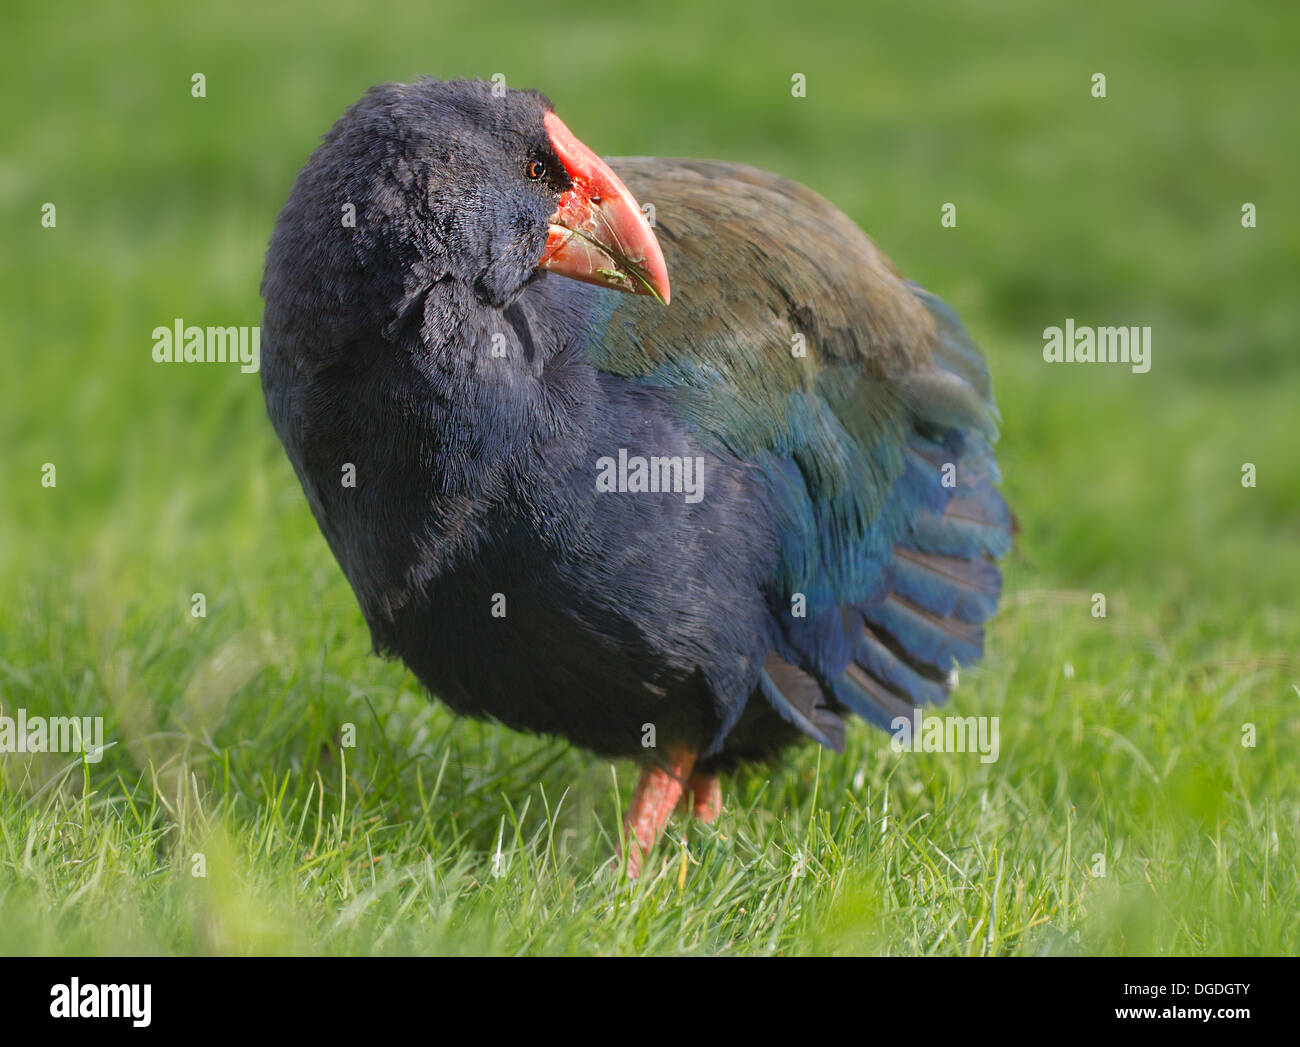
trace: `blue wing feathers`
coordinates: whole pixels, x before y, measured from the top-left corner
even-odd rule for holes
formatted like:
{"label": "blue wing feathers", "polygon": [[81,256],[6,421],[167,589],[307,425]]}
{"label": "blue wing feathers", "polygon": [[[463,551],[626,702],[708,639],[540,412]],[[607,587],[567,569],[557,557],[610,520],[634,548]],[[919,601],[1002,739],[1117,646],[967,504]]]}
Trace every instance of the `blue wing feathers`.
{"label": "blue wing feathers", "polygon": [[[828,682],[833,701],[883,729],[918,705],[938,705],[947,699],[953,667],[975,663],[983,653],[983,624],[995,614],[1003,582],[995,560],[1010,549],[1011,516],[996,485],[1001,479],[993,452],[997,420],[987,366],[950,308],[933,296],[913,288],[937,322],[932,369],[919,369],[894,383],[895,409],[892,426],[875,417],[871,426],[837,425],[822,412],[814,427],[808,406],[786,415],[792,431],[807,439],[791,458],[776,458],[767,468],[782,479],[783,498],[794,500],[783,535],[789,591],[805,591],[812,606],[850,606],[852,614],[813,614],[803,624],[782,616],[787,655],[815,667]],[[878,505],[856,515],[848,504],[862,490],[886,492]]]}

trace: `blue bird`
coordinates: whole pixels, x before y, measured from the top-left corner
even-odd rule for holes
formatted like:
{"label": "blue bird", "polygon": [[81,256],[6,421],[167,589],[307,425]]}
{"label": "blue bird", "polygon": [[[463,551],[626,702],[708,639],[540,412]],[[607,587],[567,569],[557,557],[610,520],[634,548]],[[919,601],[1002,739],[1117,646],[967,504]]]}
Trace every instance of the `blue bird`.
{"label": "blue bird", "polygon": [[855,224],[808,188],[741,164],[654,158],[602,160],[568,130],[544,95],[469,80],[375,87],[343,115],[305,164],[276,223],[264,272],[263,380],[268,410],[320,527],[357,597],[378,653],[398,657],[450,708],[643,765],[626,824],[626,861],[634,876],[679,802],[708,819],[721,808],[717,775],[748,761],[768,760],[803,737],[840,750],[850,712],[881,728],[948,697],[955,667],[976,662],[1002,587],[996,560],[1010,547],[1010,521],[992,448],[998,420],[985,361],[950,308],[899,273]]}

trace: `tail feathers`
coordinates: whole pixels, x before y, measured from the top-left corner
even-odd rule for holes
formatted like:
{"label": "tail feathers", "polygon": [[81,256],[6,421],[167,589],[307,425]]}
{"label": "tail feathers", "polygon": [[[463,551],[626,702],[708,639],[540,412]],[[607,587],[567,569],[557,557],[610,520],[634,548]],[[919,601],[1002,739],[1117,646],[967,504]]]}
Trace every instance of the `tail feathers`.
{"label": "tail feathers", "polygon": [[1006,554],[1011,546],[1011,515],[999,492],[988,481],[977,481],[953,497],[940,513],[930,509],[920,509],[911,521],[910,544],[920,551],[968,559],[984,556],[998,558]]}
{"label": "tail feathers", "polygon": [[[879,592],[841,611],[844,640],[823,646],[812,664],[846,666],[823,683],[770,654],[762,680],[763,692],[782,717],[823,744],[839,749],[844,729],[832,710],[847,709],[888,732],[898,717],[910,718],[915,707],[944,704],[955,683],[955,667],[978,662],[983,650],[983,624],[995,615],[1002,588],[1002,574],[993,559],[1010,549],[1011,516],[978,453],[971,460],[956,454],[961,478],[956,491],[946,490],[947,502],[923,485],[910,488],[917,508],[905,532],[895,541]],[[919,438],[908,447],[915,463],[930,463],[949,451],[941,444]],[[806,653],[811,649],[806,638],[794,648]],[[933,477],[935,470],[921,467],[918,472]],[[967,444],[965,449],[978,451],[979,444]]]}
{"label": "tail feathers", "polygon": [[892,730],[892,721],[899,717],[910,718],[916,703],[883,683],[859,664],[855,662],[850,664],[843,674],[832,683],[832,689],[837,702],[850,709],[866,721],[886,731]]}
{"label": "tail feathers", "polygon": [[887,632],[910,657],[921,664],[946,672],[953,662],[969,664],[977,660],[982,652],[982,629],[979,625],[945,617],[892,593],[883,601],[862,611],[867,620]]}
{"label": "tail feathers", "polygon": [[934,672],[928,673],[908,659],[907,655],[898,649],[889,635],[865,624],[855,652],[855,661],[862,668],[888,686],[918,704],[942,704],[947,698],[950,688],[948,675],[938,678]]}
{"label": "tail feathers", "polygon": [[909,288],[923,303],[936,321],[938,336],[937,343],[933,348],[936,360],[941,366],[965,379],[984,400],[990,401],[990,409],[996,418],[996,409],[992,407],[991,380],[987,363],[954,310],[940,299],[913,281],[908,281]]}
{"label": "tail feathers", "polygon": [[903,546],[895,546],[893,567],[894,591],[909,602],[943,618],[954,618],[960,621],[979,623],[987,620],[995,613],[1001,590],[1001,573],[993,563],[985,559],[967,559],[925,552]]}
{"label": "tail feathers", "polygon": [[972,664],[983,655],[983,623],[995,615],[1002,586],[1001,572],[988,556],[1009,541],[1009,516],[997,490],[989,486],[997,505],[991,506],[988,497],[971,496],[967,507],[954,497],[942,514],[928,513],[932,519],[943,522],[929,531],[917,526],[906,542],[894,546],[891,568],[892,593],[855,609],[861,624],[850,665],[832,687],[837,700],[868,721],[887,730],[898,716],[908,717],[915,706],[943,704],[955,683],[954,666]]}
{"label": "tail feathers", "polygon": [[766,656],[760,679],[760,687],[765,697],[782,718],[823,745],[836,751],[842,751],[844,746],[844,723],[827,703],[820,684],[811,676],[785,662],[773,651]]}
{"label": "tail feathers", "polygon": [[871,588],[859,583],[841,604],[844,632],[830,624],[829,613],[803,627],[786,622],[784,656],[814,671],[811,677],[779,660],[765,667],[762,690],[783,718],[819,740],[829,736],[818,717],[846,708],[888,732],[898,717],[910,718],[918,706],[943,704],[956,682],[955,667],[976,662],[983,653],[984,625],[995,613],[1003,585],[995,560],[1010,551],[1014,523],[998,487],[1000,476],[993,450],[999,417],[993,402],[987,364],[951,308],[913,283],[909,285],[937,322],[929,363],[895,379],[896,393],[912,418],[897,463],[888,497],[859,559],[877,569]]}
{"label": "tail feathers", "polygon": [[857,609],[864,619],[852,660],[842,675],[833,682],[832,689],[837,701],[874,725],[889,731],[897,717],[910,718],[914,707],[944,704],[956,682],[955,665],[976,662],[982,653],[983,631],[980,621],[964,621],[929,610],[895,593],[875,605]]}
{"label": "tail feathers", "polygon": [[897,388],[903,399],[913,410],[917,417],[939,427],[975,431],[990,439],[997,438],[997,418],[995,410],[990,402],[980,397],[961,372],[940,367],[914,371],[897,379]]}

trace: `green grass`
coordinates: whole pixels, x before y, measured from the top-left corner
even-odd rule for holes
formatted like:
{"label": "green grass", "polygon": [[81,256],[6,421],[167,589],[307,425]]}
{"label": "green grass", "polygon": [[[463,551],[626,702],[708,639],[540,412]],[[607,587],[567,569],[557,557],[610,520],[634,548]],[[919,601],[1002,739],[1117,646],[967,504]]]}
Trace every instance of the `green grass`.
{"label": "green grass", "polygon": [[[1300,393],[1294,159],[1300,152],[1294,62],[1300,11],[1278,4],[1041,5],[1024,0],[1000,5],[670,4],[602,9],[559,3],[510,7],[139,4],[127,11],[18,3],[0,43],[0,84],[11,104],[0,130],[0,361],[0,700],[6,713],[103,715],[112,749],[94,766],[64,756],[0,754],[0,953],[1295,953],[1300,950],[1300,464],[1294,455]],[[1004,488],[1023,525],[983,667],[965,674],[951,711],[1000,716],[1001,758],[892,753],[884,736],[857,725],[842,756],[806,748],[725,783],[726,814],[714,827],[675,822],[647,877],[634,886],[603,874],[634,773],[554,743],[451,718],[401,668],[370,656],[366,628],[266,421],[256,375],[151,363],[152,327],[172,322],[255,324],[265,239],[298,166],[334,117],[371,82],[423,74],[490,75],[548,91],[568,125],[599,151],[744,159],[811,184],[860,222],[905,271],[953,302],[990,355],[1003,417]],[[1070,316],[1080,323],[1153,325],[1152,373],[1043,365],[1041,330]],[[1088,96],[1094,71],[1108,73],[1108,98]],[[1259,228],[1241,229],[1242,202],[1258,205]],[[939,227],[943,202],[958,203],[957,229]],[[808,75],[808,98],[790,98],[791,73]],[[39,227],[43,202],[58,204],[57,229]],[[194,71],[208,75],[208,98],[189,97]],[[1257,464],[1258,488],[1241,487],[1241,463]],[[1108,617],[1090,616],[1092,593],[1108,595]],[[207,618],[189,616],[192,593],[207,595]],[[58,487],[41,487],[42,463],[57,464]]]}

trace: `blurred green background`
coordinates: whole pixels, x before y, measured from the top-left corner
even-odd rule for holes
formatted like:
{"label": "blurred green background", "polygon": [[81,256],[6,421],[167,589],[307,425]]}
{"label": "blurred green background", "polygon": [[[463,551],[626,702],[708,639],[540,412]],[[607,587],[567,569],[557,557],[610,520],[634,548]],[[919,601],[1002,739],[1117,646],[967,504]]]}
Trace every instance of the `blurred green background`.
{"label": "blurred green background", "polygon": [[[1296,952],[1296,860],[1300,823],[1300,516],[1297,185],[1300,7],[1285,3],[661,3],[657,5],[364,3],[73,4],[9,3],[0,48],[0,203],[6,220],[0,275],[0,704],[38,714],[102,714],[115,747],[101,764],[0,754],[0,951],[583,951]],[[728,786],[735,813],[686,841],[682,867],[619,895],[591,875],[611,851],[617,820],[609,766],[555,744],[449,718],[397,667],[370,657],[366,629],[266,420],[257,376],[220,366],[160,367],[149,358],[155,325],[256,325],[266,238],[300,164],[343,109],[376,81],[493,74],[547,92],[568,126],[602,155],[680,155],[744,161],[807,183],[856,219],[903,271],[954,304],[989,356],[1002,415],[1004,488],[1023,526],[986,665],[957,693],[957,711],[1001,715],[1003,759],[991,766],[940,756],[897,757],[861,727],[841,758],[803,750],[783,768],[754,770]],[[1088,325],[1152,325],[1153,368],[1043,364],[1042,330],[1069,317]],[[355,751],[338,746],[342,722],[362,731]],[[1106,620],[1088,614],[1093,592],[1108,595]],[[207,618],[190,617],[192,593],[207,595]],[[957,227],[940,227],[943,203],[957,204]],[[208,877],[191,876],[193,853],[208,855]],[[43,203],[57,205],[57,228],[41,228]],[[1243,203],[1257,206],[1258,227],[1242,228]],[[791,97],[792,74],[807,76],[807,97]],[[192,74],[205,74],[207,98],[191,97]],[[1090,94],[1095,72],[1107,75],[1107,98]],[[57,488],[40,484],[45,462],[57,465]],[[1239,743],[1245,722],[1259,729],[1254,749]]]}

